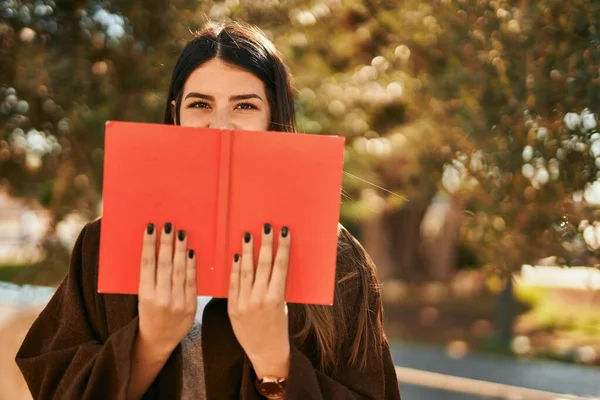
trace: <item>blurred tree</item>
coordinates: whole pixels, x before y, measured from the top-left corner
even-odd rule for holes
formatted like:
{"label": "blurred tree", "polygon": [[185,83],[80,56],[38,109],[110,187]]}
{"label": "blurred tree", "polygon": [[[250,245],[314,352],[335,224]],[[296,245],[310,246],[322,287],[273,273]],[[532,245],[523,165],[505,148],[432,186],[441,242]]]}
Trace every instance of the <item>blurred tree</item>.
{"label": "blurred tree", "polygon": [[[0,175],[13,196],[36,197],[51,212],[50,228],[44,246],[48,256],[38,267],[45,272],[40,276],[37,268],[31,268],[24,279],[41,283],[56,282],[64,274],[68,253],[56,239],[56,226],[69,213],[78,212],[90,220],[98,215],[100,201],[104,121],[111,119],[122,120],[159,121],[162,109],[161,85],[167,85],[169,72],[163,64],[177,52],[178,44],[174,39],[180,35],[175,7],[168,1],[158,1],[147,4],[128,2],[116,11],[108,1],[78,1],[62,2],[58,7],[53,1],[17,2],[9,0],[0,2],[0,56],[3,60],[0,75]],[[163,77],[157,84],[157,76]]]}
{"label": "blurred tree", "polygon": [[[446,189],[455,194],[470,212],[463,227],[463,239],[474,247],[491,267],[504,272],[516,270],[524,263],[534,263],[537,259],[551,255],[561,256],[567,262],[582,262],[581,256],[586,250],[582,236],[577,233],[577,223],[600,204],[596,181],[598,176],[600,136],[596,128],[595,116],[591,111],[600,107],[598,64],[600,53],[600,5],[594,1],[561,2],[557,1],[482,1],[441,2],[431,8],[429,18],[444,34],[438,37],[432,54],[445,54],[436,64],[439,70],[432,72],[434,95],[447,105],[447,111],[460,116],[467,146],[459,148],[452,163],[446,166],[443,179]],[[571,114],[572,123],[564,124],[567,113],[573,111],[582,115]]]}
{"label": "blurred tree", "polygon": [[419,73],[418,64],[407,45],[421,28],[408,27],[398,22],[413,2],[385,1],[356,1],[348,2],[327,1],[316,4],[292,7],[288,14],[292,30],[278,25],[273,27],[275,42],[287,57],[299,88],[298,103],[300,130],[308,132],[340,133],[347,137],[348,143],[344,185],[346,198],[342,210],[344,222],[361,226],[355,233],[361,237],[377,264],[381,278],[430,279],[430,272],[423,268],[424,260],[421,253],[421,225],[426,210],[438,189],[443,165],[451,155],[450,146],[458,132],[453,130],[442,104],[429,96],[426,77]]}
{"label": "blurred tree", "polygon": [[600,3],[593,1],[562,2],[553,0],[481,1],[443,1],[419,8],[424,21],[444,34],[426,40],[431,69],[433,95],[445,104],[448,112],[459,116],[467,140],[461,143],[452,162],[445,166],[442,183],[466,209],[461,238],[487,265],[489,272],[509,278],[502,294],[497,323],[497,338],[502,346],[510,343],[514,315],[510,273],[519,270],[523,263],[535,263],[539,258],[556,255],[560,261],[571,265],[597,261],[590,257],[600,246],[597,224],[584,221],[598,216],[597,207],[600,203],[600,140],[594,111],[599,109]]}

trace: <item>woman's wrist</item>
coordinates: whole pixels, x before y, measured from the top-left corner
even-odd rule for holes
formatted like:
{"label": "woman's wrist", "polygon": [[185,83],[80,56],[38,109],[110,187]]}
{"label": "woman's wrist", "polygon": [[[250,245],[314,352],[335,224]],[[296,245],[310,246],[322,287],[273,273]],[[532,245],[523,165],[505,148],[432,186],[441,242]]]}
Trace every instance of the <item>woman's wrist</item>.
{"label": "woman's wrist", "polygon": [[265,377],[273,377],[283,379],[287,379],[290,367],[290,352],[288,348],[288,352],[284,354],[276,359],[272,357],[268,358],[256,357],[250,359],[255,373],[258,379],[261,379]]}

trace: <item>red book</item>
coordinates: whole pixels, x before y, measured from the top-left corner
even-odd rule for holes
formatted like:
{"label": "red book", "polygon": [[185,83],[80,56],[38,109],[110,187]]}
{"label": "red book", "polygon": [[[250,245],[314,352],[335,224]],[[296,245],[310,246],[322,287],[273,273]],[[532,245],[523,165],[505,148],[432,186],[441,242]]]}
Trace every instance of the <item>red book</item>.
{"label": "red book", "polygon": [[287,302],[331,305],[333,301],[337,247],[337,229],[340,210],[344,152],[344,138],[339,136],[313,135],[292,133],[212,129],[123,122],[108,122],[106,126],[103,193],[103,212],[100,245],[98,291],[104,293],[137,294],[143,234],[147,222],[153,222],[160,232],[165,222],[172,222],[175,229],[185,229],[188,236],[188,247],[196,250],[198,295],[226,298],[228,293],[229,277],[233,255],[241,252],[243,232],[250,231],[255,239],[255,264],[258,258],[261,231],[264,223],[271,223],[276,233],[274,252],[281,227],[287,224],[292,235],[286,297]]}

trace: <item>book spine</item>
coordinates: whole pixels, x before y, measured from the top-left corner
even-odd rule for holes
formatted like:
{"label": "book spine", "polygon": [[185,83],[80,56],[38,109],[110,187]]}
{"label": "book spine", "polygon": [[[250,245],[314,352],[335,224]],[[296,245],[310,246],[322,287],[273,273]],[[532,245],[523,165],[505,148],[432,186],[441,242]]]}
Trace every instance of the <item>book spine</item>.
{"label": "book spine", "polygon": [[231,171],[231,159],[233,135],[233,131],[224,129],[221,133],[220,164],[219,169],[216,230],[215,234],[216,240],[215,258],[213,264],[213,297],[226,297],[228,292],[227,282],[229,282],[228,275],[231,263],[227,256],[228,241],[230,193]]}

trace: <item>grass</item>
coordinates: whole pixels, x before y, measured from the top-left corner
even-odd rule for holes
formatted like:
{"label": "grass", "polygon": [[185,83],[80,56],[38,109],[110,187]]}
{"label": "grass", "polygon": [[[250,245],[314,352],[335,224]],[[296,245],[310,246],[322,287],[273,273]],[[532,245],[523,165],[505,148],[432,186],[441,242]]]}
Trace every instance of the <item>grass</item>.
{"label": "grass", "polygon": [[13,282],[16,277],[21,273],[22,273],[24,268],[28,266],[27,264],[0,264],[0,281],[9,282]]}
{"label": "grass", "polygon": [[531,307],[530,311],[521,317],[526,325],[531,327],[538,331],[557,332],[567,333],[574,336],[596,336],[600,339],[600,309],[592,304],[582,304],[577,300],[570,301],[564,298],[554,296],[549,289],[522,285],[518,285],[515,290],[515,294],[518,299]]}

